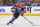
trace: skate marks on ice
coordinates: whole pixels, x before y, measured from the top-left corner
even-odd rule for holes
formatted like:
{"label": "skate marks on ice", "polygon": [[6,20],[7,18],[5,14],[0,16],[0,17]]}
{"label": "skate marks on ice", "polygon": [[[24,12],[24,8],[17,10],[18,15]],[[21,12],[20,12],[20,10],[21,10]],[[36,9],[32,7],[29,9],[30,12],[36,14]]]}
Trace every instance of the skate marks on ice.
{"label": "skate marks on ice", "polygon": [[24,23],[17,23],[19,24],[16,23],[8,25],[5,24],[7,23],[2,23],[4,24],[0,24],[0,27],[40,27],[40,25],[34,26],[30,25],[32,24]]}
{"label": "skate marks on ice", "polygon": [[39,26],[40,27],[40,16],[24,16],[33,23],[34,23],[34,26]]}
{"label": "skate marks on ice", "polygon": [[29,24],[23,23],[24,24],[19,23],[21,24],[15,24],[17,23],[14,24],[6,25],[6,23],[2,24],[0,24],[0,27],[34,27]]}
{"label": "skate marks on ice", "polygon": [[30,20],[30,21],[34,23],[35,26],[33,26],[26,20],[22,17],[21,16],[13,22],[15,23],[13,24],[7,25],[7,21],[8,23],[12,18],[12,16],[0,16],[0,27],[40,27],[40,16],[25,16],[26,18]]}

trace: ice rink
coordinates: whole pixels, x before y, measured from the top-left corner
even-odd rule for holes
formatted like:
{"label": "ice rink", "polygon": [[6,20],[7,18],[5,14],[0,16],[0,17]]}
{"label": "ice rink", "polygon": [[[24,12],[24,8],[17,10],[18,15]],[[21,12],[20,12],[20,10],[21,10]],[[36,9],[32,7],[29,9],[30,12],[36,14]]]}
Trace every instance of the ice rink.
{"label": "ice rink", "polygon": [[33,25],[31,24],[26,20],[23,18],[25,17],[19,16],[18,19],[17,19],[12,23],[14,24],[7,25],[7,21],[8,23],[12,18],[12,16],[0,16],[0,27],[40,27],[40,16],[24,16],[33,23],[34,23],[35,26],[31,26]]}

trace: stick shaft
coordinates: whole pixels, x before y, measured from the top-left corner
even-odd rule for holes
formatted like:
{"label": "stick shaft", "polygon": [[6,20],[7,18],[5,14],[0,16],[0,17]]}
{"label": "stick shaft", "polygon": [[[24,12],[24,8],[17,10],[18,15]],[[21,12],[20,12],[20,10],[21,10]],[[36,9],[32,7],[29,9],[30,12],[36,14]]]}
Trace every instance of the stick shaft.
{"label": "stick shaft", "polygon": [[23,16],[26,20],[32,24],[32,22],[27,19],[27,18]]}

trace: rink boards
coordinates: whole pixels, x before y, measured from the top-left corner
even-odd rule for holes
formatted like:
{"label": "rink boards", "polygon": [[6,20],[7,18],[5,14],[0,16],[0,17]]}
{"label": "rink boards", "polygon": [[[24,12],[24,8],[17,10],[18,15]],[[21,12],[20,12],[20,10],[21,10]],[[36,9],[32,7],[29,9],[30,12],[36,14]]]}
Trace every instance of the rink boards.
{"label": "rink boards", "polygon": [[[24,16],[40,16],[40,14],[35,14],[29,13],[31,14],[24,14]],[[0,13],[0,15],[5,15],[12,16],[14,14],[12,13]]]}
{"label": "rink boards", "polygon": [[[31,11],[30,8],[28,10],[26,5],[26,13],[24,13],[24,16],[40,16],[40,6],[38,6],[36,7],[37,6],[31,7]],[[11,11],[12,6],[0,6],[0,15],[8,15],[12,16],[13,14]],[[29,5],[29,7],[30,7],[30,6]],[[31,13],[30,14],[30,12],[31,12]]]}

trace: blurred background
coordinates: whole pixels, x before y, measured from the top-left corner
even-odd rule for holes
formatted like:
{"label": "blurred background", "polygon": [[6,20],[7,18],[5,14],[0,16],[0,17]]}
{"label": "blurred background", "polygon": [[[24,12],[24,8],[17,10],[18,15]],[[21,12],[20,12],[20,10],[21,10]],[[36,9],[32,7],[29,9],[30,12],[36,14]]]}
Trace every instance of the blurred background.
{"label": "blurred background", "polygon": [[18,3],[16,2],[24,3],[24,5],[29,6],[40,6],[40,0],[0,0],[0,6],[13,6],[11,5]]}

